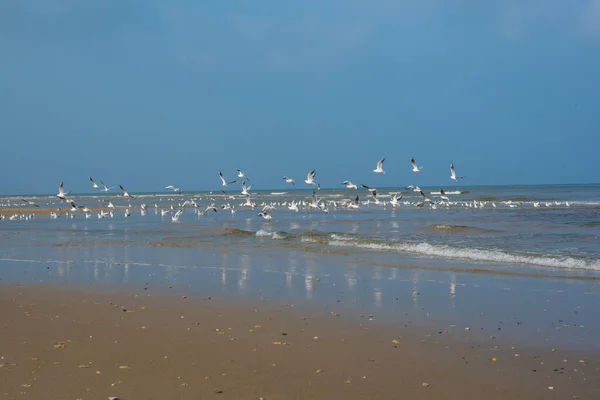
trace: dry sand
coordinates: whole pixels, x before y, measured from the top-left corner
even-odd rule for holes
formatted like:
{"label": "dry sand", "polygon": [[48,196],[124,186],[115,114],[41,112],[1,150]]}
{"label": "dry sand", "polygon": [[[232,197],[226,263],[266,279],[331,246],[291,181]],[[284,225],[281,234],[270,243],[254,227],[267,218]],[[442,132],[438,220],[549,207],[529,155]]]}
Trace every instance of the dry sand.
{"label": "dry sand", "polygon": [[431,334],[418,328],[406,328],[400,319],[397,324],[369,321],[368,317],[336,315],[336,310],[303,309],[266,300],[251,304],[217,299],[166,297],[149,297],[148,292],[110,293],[43,285],[20,286],[4,283],[0,287],[0,395],[6,399],[159,399],[526,399],[600,399],[600,380],[596,353],[581,354],[537,346],[515,349],[502,345],[496,350],[473,330],[467,331],[461,326],[452,333]]}

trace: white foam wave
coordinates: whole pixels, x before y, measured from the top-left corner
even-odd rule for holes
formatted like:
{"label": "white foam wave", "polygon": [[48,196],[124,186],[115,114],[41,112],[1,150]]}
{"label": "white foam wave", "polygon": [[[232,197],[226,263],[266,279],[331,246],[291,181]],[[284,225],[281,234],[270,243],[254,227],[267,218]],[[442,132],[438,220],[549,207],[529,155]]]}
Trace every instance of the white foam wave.
{"label": "white foam wave", "polygon": [[420,243],[398,243],[370,242],[347,236],[335,234],[331,234],[328,244],[332,246],[345,247],[355,247],[373,250],[393,251],[400,252],[412,253],[445,258],[464,259],[473,261],[488,262],[492,263],[525,264],[548,267],[571,269],[592,270],[600,271],[600,261],[597,260],[591,261],[569,257],[561,257],[543,256],[519,254],[513,254],[497,250],[486,250],[470,248],[462,248],[445,245],[433,245],[426,242]]}
{"label": "white foam wave", "polygon": [[286,235],[281,232],[274,231],[269,231],[261,229],[254,234],[258,237],[266,237],[270,238],[274,240],[280,240],[285,239]]}

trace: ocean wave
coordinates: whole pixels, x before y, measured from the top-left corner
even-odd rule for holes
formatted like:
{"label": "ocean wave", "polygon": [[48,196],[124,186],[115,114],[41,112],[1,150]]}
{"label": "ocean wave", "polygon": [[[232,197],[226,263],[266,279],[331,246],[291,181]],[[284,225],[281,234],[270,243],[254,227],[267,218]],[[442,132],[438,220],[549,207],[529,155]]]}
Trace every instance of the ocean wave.
{"label": "ocean wave", "polygon": [[554,256],[537,254],[527,254],[511,253],[499,250],[488,250],[447,245],[436,245],[425,242],[417,243],[394,243],[372,238],[336,233],[325,235],[312,233],[310,236],[302,235],[302,241],[308,243],[322,244],[331,246],[360,248],[369,250],[410,253],[444,258],[459,259],[491,263],[514,264],[525,264],[538,266],[569,269],[590,270],[600,271],[600,260],[587,260],[579,258]]}
{"label": "ocean wave", "polygon": [[274,240],[283,240],[288,238],[287,234],[285,232],[273,231],[269,231],[261,229],[255,233],[256,238],[257,237],[270,238]]}

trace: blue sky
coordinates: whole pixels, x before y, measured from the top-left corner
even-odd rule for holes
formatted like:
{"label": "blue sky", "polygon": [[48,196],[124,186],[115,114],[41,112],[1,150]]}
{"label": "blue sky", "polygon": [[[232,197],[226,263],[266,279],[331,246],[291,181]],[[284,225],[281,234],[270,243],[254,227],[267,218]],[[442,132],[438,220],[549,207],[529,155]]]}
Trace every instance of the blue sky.
{"label": "blue sky", "polygon": [[[600,0],[523,0],[487,1],[463,0],[345,0],[286,2],[272,0],[213,2],[181,1],[40,0],[0,1],[0,170],[0,194],[54,193],[59,180],[74,192],[90,192],[88,175],[112,185],[123,184],[132,192],[160,190],[170,183],[187,190],[219,190],[218,168],[232,178],[237,167],[245,170],[257,189],[284,187],[281,176],[288,175],[301,182],[311,168],[317,168],[317,179],[323,187],[337,187],[343,179],[375,186],[450,185],[448,166],[453,161],[465,184],[511,184],[599,182],[600,160],[596,152],[600,145]],[[385,177],[371,172],[381,157],[387,157]],[[425,167],[417,178],[410,170],[410,156]]]}

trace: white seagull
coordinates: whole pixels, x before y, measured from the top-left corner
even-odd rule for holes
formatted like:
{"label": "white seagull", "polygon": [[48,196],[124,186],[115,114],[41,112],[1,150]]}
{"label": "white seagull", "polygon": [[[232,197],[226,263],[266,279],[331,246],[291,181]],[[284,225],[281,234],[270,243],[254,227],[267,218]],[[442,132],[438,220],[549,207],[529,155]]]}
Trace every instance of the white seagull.
{"label": "white seagull", "polygon": [[241,193],[245,195],[249,195],[249,191],[251,188],[251,186],[246,187],[246,183],[247,182],[243,181],[242,186],[242,191]]}
{"label": "white seagull", "polygon": [[463,177],[465,176],[458,177],[455,172],[455,169],[453,163],[451,163],[450,166],[450,171],[451,175],[450,178],[454,181],[456,182],[457,180],[465,178]]}
{"label": "white seagull", "polygon": [[304,181],[309,185],[313,185],[315,184],[314,179],[316,175],[315,169],[312,169],[307,175],[307,179]]}
{"label": "white seagull", "polygon": [[61,200],[65,200],[66,198],[66,194],[67,196],[70,192],[65,193],[64,191],[64,187],[63,182],[60,182],[59,187],[59,191],[57,195],[56,193],[56,197],[57,197]]}
{"label": "white seagull", "polygon": [[385,174],[385,172],[383,169],[383,163],[385,162],[385,158],[382,159],[378,161],[376,169],[373,170],[373,172],[378,173],[381,175]]}
{"label": "white seagull", "polygon": [[448,197],[443,189],[444,188],[440,188],[440,194],[441,194],[440,198],[445,201],[449,202],[449,198]]}
{"label": "white seagull", "polygon": [[267,212],[269,211],[262,211],[257,215],[268,221],[272,219],[272,216]]}
{"label": "white seagull", "polygon": [[357,186],[351,182],[349,181],[345,181],[341,183],[346,186],[347,189],[357,189]]}
{"label": "white seagull", "polygon": [[32,201],[25,199],[23,199],[21,200],[29,205],[37,207],[41,207],[39,205]]}
{"label": "white seagull", "polygon": [[101,183],[101,184],[103,188],[101,189],[102,191],[108,193],[112,188],[113,190],[114,186],[112,187],[107,187],[103,182],[102,180]]}
{"label": "white seagull", "polygon": [[172,185],[169,185],[165,187],[165,190],[173,190],[173,192],[178,193],[180,194],[181,192],[180,188],[176,188],[176,187]]}
{"label": "white seagull", "polygon": [[250,181],[250,180],[247,176],[242,170],[238,169],[237,168],[238,173],[237,177],[244,179],[248,181]]}
{"label": "white seagull", "polygon": [[362,187],[366,189],[370,192],[372,193],[377,191],[377,189],[375,188],[370,187],[363,184],[361,184]]}
{"label": "white seagull", "polygon": [[220,179],[221,179],[223,188],[228,186],[228,184],[232,184],[238,181],[236,180],[232,180],[234,181],[227,182],[223,176],[221,171],[219,169],[218,174]]}
{"label": "white seagull", "polygon": [[286,183],[290,183],[295,186],[295,182],[294,179],[290,178],[286,176],[284,176],[283,179]]}
{"label": "white seagull", "polygon": [[93,188],[96,189],[100,189],[100,188],[95,182],[90,175],[89,179],[92,184]]}
{"label": "white seagull", "polygon": [[414,159],[412,157],[410,161],[413,168],[412,171],[416,173],[419,173],[423,167],[422,166],[418,167]]}
{"label": "white seagull", "polygon": [[122,191],[123,193],[123,197],[134,198],[134,196],[130,195],[124,188],[122,185],[119,185],[119,187]]}

